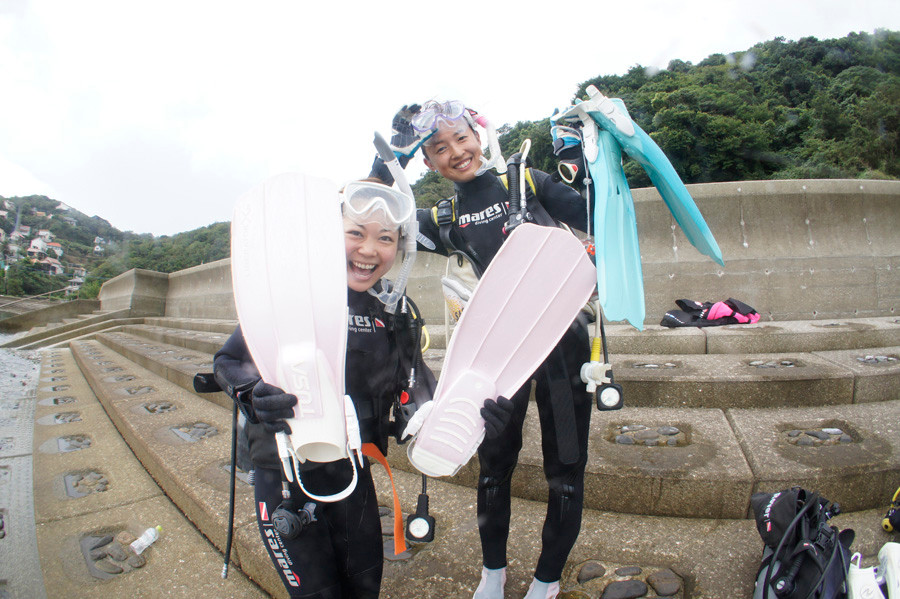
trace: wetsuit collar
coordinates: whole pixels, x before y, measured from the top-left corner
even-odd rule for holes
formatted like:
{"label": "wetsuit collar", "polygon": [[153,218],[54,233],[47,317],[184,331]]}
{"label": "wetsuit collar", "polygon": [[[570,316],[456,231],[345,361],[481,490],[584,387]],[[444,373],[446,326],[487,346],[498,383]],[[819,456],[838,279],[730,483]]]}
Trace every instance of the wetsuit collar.
{"label": "wetsuit collar", "polygon": [[476,193],[494,186],[497,179],[495,174],[487,172],[476,177],[470,181],[462,183],[454,183],[457,192],[460,192],[465,195]]}

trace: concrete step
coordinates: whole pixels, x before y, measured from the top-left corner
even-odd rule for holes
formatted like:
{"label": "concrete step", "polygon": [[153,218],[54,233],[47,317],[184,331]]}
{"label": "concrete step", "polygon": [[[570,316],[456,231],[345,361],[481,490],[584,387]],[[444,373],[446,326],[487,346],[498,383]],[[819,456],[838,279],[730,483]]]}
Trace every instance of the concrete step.
{"label": "concrete step", "polygon": [[213,355],[220,349],[230,336],[233,330],[227,333],[149,324],[142,324],[125,326],[121,328],[122,332],[142,337],[153,341],[157,341],[195,351]]}
{"label": "concrete step", "polygon": [[[786,418],[787,409],[778,409],[755,420],[713,409],[628,409],[594,416],[587,490],[588,502],[580,539],[565,570],[565,586],[598,595],[618,566],[640,566],[645,574],[668,567],[683,575],[682,597],[742,597],[751,589],[762,546],[752,521],[745,519],[749,493],[768,486],[829,482],[811,466],[806,473],[791,463],[795,475],[785,482],[783,463],[772,466],[770,481],[755,482],[755,468],[765,471],[766,449],[773,444],[765,427]],[[230,412],[146,371],[100,342],[73,342],[73,350],[125,440],[178,506],[222,549],[226,480],[223,468],[227,454],[223,433],[230,424]],[[474,512],[474,463],[470,463],[456,478],[430,482],[432,512],[439,521],[439,541],[415,549],[411,560],[386,563],[383,597],[408,597],[410,580],[422,597],[470,597],[478,580],[480,556]],[[546,505],[536,418],[532,410],[519,467],[514,477],[514,520],[510,548],[510,589],[526,590],[539,547],[539,531]],[[238,553],[243,568],[273,594],[281,590],[259,545],[249,488],[239,483]],[[690,444],[682,447],[641,447],[616,445],[606,434],[621,423],[640,423],[651,427],[675,422],[691,433]],[[896,414],[900,403],[843,406],[846,411],[826,423],[838,421],[861,440],[860,455],[890,436],[889,428],[873,430],[870,422],[889,422],[884,414]],[[846,515],[849,519],[872,523],[860,546],[872,556],[878,551],[880,511],[891,490],[881,491],[881,483],[865,487],[877,509]],[[171,361],[178,349],[119,333],[102,335],[137,353],[135,346],[154,353],[156,360],[185,364],[189,360]],[[170,426],[183,423],[188,412],[190,424],[199,419],[214,425],[221,433],[192,444],[178,442]],[[417,474],[394,469],[405,509],[412,509],[422,480]],[[693,505],[693,517],[628,514],[594,508],[603,501],[614,507],[619,500],[625,510],[636,511],[647,505],[661,513],[685,513],[685,507],[665,507],[679,503]],[[580,585],[575,579],[582,565],[595,560],[607,570],[606,577]],[[391,448],[389,455],[393,467],[403,469],[405,447]],[[813,414],[798,414],[792,425],[818,426]],[[378,484],[381,505],[391,505],[386,481]],[[696,504],[711,502],[700,517]],[[759,452],[760,458],[748,459],[747,451]],[[146,403],[160,414],[147,413]],[[666,468],[677,463],[678,474]],[[844,489],[836,483],[834,493]],[[861,408],[871,411],[859,416]]]}
{"label": "concrete step", "polygon": [[[96,340],[137,365],[178,386],[184,390],[193,392],[193,377],[200,372],[213,372],[213,354],[194,350],[154,340],[150,338],[118,331],[97,334]],[[233,401],[226,394],[220,392],[202,395],[198,397],[216,404],[230,411]],[[151,330],[140,328],[136,332],[151,332]],[[207,335],[219,335],[214,332]]]}
{"label": "concrete step", "polygon": [[[713,391],[702,391],[709,381],[696,378],[668,383],[677,389],[693,385],[701,398],[717,398],[717,408],[673,407],[660,400],[661,407],[632,406],[635,398],[626,376],[617,375],[617,380],[623,380],[628,407],[619,411],[592,414],[591,455],[586,474],[588,487],[596,490],[586,500],[586,506],[602,510],[684,517],[721,518],[746,518],[751,493],[783,484],[784,476],[760,465],[767,463],[768,448],[740,438],[756,439],[760,434],[739,429],[735,423],[751,429],[760,422],[786,435],[791,430],[807,431],[840,427],[852,440],[833,447],[793,446],[792,480],[817,488],[827,486],[837,501],[856,510],[878,507],[885,493],[891,492],[889,478],[900,471],[890,436],[878,423],[890,422],[892,410],[900,410],[900,401],[877,401],[849,406],[854,380],[848,371],[841,371],[848,403],[842,420],[835,418],[836,408],[823,402],[808,410],[802,409],[804,393],[825,389],[825,374],[840,357],[855,360],[853,352],[838,352],[829,359],[814,356],[820,378],[743,381],[733,375],[723,376]],[[157,337],[192,345],[222,344],[218,333],[170,331],[142,324],[131,328],[132,333],[114,332],[99,334],[98,340],[121,355],[190,392],[194,373],[211,370],[211,354],[158,341]],[[542,457],[537,410],[529,410],[524,446],[513,486],[515,496],[542,501]],[[676,436],[656,435],[658,446],[626,445],[616,442],[622,426],[645,426],[648,435],[661,427],[676,427],[681,432]],[[886,362],[857,364],[861,382],[888,373],[888,381],[896,380],[899,366]],[[769,405],[766,385],[790,385],[776,408],[764,412],[755,406]],[[473,487],[477,480],[477,460],[473,460],[453,478],[454,483]],[[391,452],[394,467],[415,473],[402,450]],[[201,396],[229,410],[232,401],[220,392]],[[731,361],[733,356],[688,355],[686,361]],[[731,387],[742,385],[747,396],[736,397]],[[888,448],[887,453],[870,451],[875,446]],[[837,458],[844,468],[829,468]],[[773,370],[753,368],[755,375]],[[733,411],[744,416],[729,418],[726,414]],[[856,493],[865,489],[882,491],[878,493]],[[783,368],[789,376],[798,370]],[[860,477],[867,481],[863,487],[858,484]]]}
{"label": "concrete step", "polygon": [[[222,552],[226,545],[231,417],[230,411],[198,397],[144,369],[96,341],[72,342],[72,352],[79,368],[124,441],[153,479],[184,515]],[[260,541],[255,519],[251,486],[239,481],[236,491],[235,535],[232,558],[236,566],[271,594],[279,596],[281,584]]]}
{"label": "concrete step", "polygon": [[[612,354],[610,358],[616,383],[622,384],[626,405],[637,407],[701,408],[760,407],[823,406],[900,399],[900,347],[887,347],[802,353],[764,354]],[[425,361],[436,375],[440,375],[445,349],[431,349],[425,353]]]}
{"label": "concrete step", "polygon": [[[729,325],[698,328],[694,327],[670,328],[652,324],[640,331],[627,324],[607,324],[605,328],[610,354],[721,354],[809,352],[891,346],[900,346],[900,316],[789,321],[770,321],[747,325]],[[443,323],[428,323],[433,345],[437,349],[445,349]],[[594,334],[593,324],[590,331]]]}
{"label": "concrete step", "polygon": [[233,333],[238,324],[238,320],[207,319],[166,317],[147,317],[144,322],[149,325],[217,333],[228,335]]}
{"label": "concrete step", "polygon": [[86,318],[66,319],[71,322],[59,323],[34,328],[25,334],[5,343],[1,347],[25,349],[33,349],[41,347],[47,347],[87,333],[113,326],[112,322],[121,319],[126,319],[130,317],[130,310],[109,311],[93,314]]}
{"label": "concrete step", "polygon": [[[198,528],[193,525],[179,505],[171,501],[132,452],[87,383],[69,350],[55,349],[43,354],[42,383],[37,392],[34,431],[34,511],[43,580],[48,597],[89,597],[99,595],[123,597],[206,597],[262,598],[268,596],[235,567],[224,581],[220,576],[223,557]],[[96,561],[87,557],[92,547],[109,534],[117,539],[105,547],[123,546],[147,527],[161,525],[160,539],[142,554],[144,566],[117,560],[113,551]]]}
{"label": "concrete step", "polygon": [[775,407],[805,405],[831,405],[897,399],[900,386],[900,346],[810,353],[638,355],[616,354],[611,356],[615,380],[623,386],[626,404],[634,406],[689,407]]}
{"label": "concrete step", "polygon": [[[838,407],[727,410],[707,409],[634,408],[592,413],[588,463],[585,472],[586,506],[598,510],[647,515],[701,518],[748,518],[751,494],[760,491],[771,491],[795,485],[819,490],[851,511],[876,508],[884,504],[884,498],[893,494],[900,476],[900,437],[896,433],[896,416],[900,411],[900,400]],[[514,496],[540,501],[546,501],[539,419],[535,409],[529,410],[524,431],[524,443],[512,484]],[[478,475],[477,457],[473,459],[448,481],[459,485],[475,487]],[[619,439],[625,426],[646,432],[654,445],[624,444]],[[416,472],[406,457],[404,446],[390,452],[392,467],[408,472]],[[658,433],[662,427],[677,427],[677,437]],[[841,442],[841,434],[828,434],[828,429],[839,429],[850,438]]]}

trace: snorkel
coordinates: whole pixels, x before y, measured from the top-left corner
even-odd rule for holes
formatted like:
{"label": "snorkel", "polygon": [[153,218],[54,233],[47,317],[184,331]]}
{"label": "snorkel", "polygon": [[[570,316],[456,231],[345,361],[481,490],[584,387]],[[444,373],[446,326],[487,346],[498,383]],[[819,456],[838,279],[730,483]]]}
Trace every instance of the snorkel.
{"label": "snorkel", "polygon": [[475,113],[474,122],[479,124],[485,131],[487,139],[490,156],[488,159],[483,153],[481,158],[483,163],[477,174],[480,175],[492,168],[496,169],[498,173],[502,174],[506,172],[507,167],[502,155],[496,130],[487,118]]}
{"label": "snorkel", "polygon": [[404,171],[390,146],[380,133],[375,132],[373,142],[379,155],[390,171],[400,191],[407,196],[413,204],[413,208],[407,221],[400,225],[401,238],[404,257],[398,274],[391,289],[378,292],[372,287],[368,292],[378,298],[385,306],[386,313],[395,314],[398,302],[404,294],[410,273],[416,257],[416,239],[418,232],[418,225],[414,203],[414,195],[406,177]]}

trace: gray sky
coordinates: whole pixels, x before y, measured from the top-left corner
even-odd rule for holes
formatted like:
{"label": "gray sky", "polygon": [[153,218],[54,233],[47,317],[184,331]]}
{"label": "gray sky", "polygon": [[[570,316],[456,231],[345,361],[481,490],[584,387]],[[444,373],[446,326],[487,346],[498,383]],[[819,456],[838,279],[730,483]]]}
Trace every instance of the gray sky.
{"label": "gray sky", "polygon": [[[45,194],[90,215],[102,216],[118,229],[169,235],[229,219],[235,199],[250,187],[281,171],[301,171],[326,177],[338,184],[367,174],[374,152],[371,140],[375,129],[388,136],[391,116],[402,104],[434,98],[462,100],[498,125],[548,117],[554,107],[568,105],[579,83],[601,74],[622,74],[635,64],[664,68],[673,57],[696,63],[712,53],[740,51],[780,35],[792,41],[810,35],[823,39],[842,37],[853,31],[900,30],[900,11],[896,0],[758,0],[751,2],[692,0],[633,0],[616,4],[594,0],[561,4],[548,1],[445,3],[406,0],[381,2],[308,2],[304,0],[208,1],[186,0],[0,0],[0,196]],[[414,161],[410,171],[414,180],[424,167]]]}

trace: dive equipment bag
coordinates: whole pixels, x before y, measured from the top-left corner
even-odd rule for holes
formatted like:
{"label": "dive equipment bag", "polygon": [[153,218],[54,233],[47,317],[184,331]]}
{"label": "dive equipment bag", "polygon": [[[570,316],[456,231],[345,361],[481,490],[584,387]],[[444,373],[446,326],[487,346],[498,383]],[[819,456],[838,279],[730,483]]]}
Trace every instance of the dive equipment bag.
{"label": "dive equipment bag", "polygon": [[846,577],[850,564],[850,549],[855,533],[850,529],[840,530],[828,524],[829,519],[840,513],[840,507],[817,494],[797,487],[775,493],[754,493],[750,500],[755,516],[757,528],[765,544],[762,562],[758,571],[753,599],[839,599],[847,597]]}

